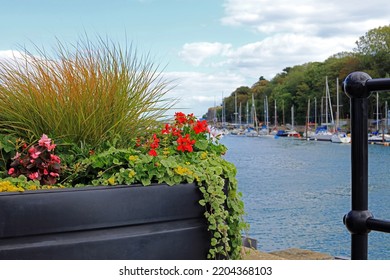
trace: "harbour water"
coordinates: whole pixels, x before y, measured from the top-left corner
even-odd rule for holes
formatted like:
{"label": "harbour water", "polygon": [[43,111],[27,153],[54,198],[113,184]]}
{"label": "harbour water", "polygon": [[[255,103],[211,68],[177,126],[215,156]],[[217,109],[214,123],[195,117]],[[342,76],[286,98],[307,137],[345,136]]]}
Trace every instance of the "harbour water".
{"label": "harbour water", "polygon": [[[311,250],[329,254],[335,256],[350,258],[350,235],[342,221],[344,215],[350,211],[351,205],[351,146],[347,144],[335,144],[330,142],[304,141],[283,138],[232,136],[222,137],[221,142],[229,148],[225,158],[236,165],[239,188],[243,195],[246,214],[245,219],[250,225],[248,236],[258,240],[258,249],[266,252],[286,249],[292,247]],[[369,145],[369,209],[376,219],[390,219],[390,147],[375,145]],[[377,260],[381,259],[390,260],[390,234],[372,231],[369,235],[368,258]]]}

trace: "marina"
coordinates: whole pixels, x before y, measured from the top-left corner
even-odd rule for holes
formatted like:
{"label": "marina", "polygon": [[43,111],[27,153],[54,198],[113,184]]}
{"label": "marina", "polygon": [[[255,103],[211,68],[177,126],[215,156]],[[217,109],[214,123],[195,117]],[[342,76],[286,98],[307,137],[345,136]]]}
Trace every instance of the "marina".
{"label": "marina", "polygon": [[[257,240],[259,250],[266,252],[281,250],[288,248],[297,248],[325,253],[337,257],[350,258],[350,234],[343,223],[343,217],[351,208],[351,145],[333,144],[329,141],[298,141],[292,138],[256,137],[251,137],[227,135],[220,140],[227,146],[228,151],[225,157],[236,165],[239,188],[242,193],[246,211],[246,221],[251,225],[247,235]],[[390,215],[390,182],[388,173],[390,150],[382,145],[369,145],[369,210],[373,212],[376,218],[389,219]],[[390,235],[379,232],[370,232],[369,237],[369,246],[368,259],[390,259]]]}

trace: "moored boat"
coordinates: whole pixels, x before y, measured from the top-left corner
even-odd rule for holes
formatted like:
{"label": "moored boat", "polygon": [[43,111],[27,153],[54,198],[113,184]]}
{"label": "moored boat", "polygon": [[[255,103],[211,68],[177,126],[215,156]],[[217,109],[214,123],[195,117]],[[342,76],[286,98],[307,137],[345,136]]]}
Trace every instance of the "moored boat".
{"label": "moored boat", "polygon": [[333,134],[331,138],[331,142],[334,143],[344,143],[346,144],[351,142],[351,137],[346,134],[347,133],[342,132],[338,132],[338,133]]}
{"label": "moored boat", "polygon": [[381,134],[375,133],[377,134],[370,134],[368,137],[368,142],[390,142],[390,135],[388,134]]}
{"label": "moored boat", "polygon": [[326,126],[322,126],[317,128],[315,133],[312,135],[311,135],[309,139],[311,140],[320,141],[331,141],[333,135],[334,134],[328,131]]}

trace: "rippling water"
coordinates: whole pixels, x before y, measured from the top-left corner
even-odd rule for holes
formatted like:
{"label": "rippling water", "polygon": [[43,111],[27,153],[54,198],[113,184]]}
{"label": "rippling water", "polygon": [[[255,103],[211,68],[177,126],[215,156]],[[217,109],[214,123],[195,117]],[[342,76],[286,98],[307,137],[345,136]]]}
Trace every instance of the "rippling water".
{"label": "rippling water", "polygon": [[[240,191],[242,192],[247,214],[245,218],[250,225],[249,236],[258,240],[258,249],[266,252],[294,247],[322,252],[337,256],[350,257],[350,235],[342,221],[343,216],[351,210],[351,172],[350,145],[334,144],[329,142],[301,141],[289,139],[274,139],[270,137],[252,137],[226,136],[220,141],[229,148],[225,158],[236,165],[238,172],[237,177]],[[369,145],[369,209],[377,219],[390,219],[390,148],[377,145]],[[390,234],[371,232],[369,238],[368,255],[369,259],[390,259]]]}

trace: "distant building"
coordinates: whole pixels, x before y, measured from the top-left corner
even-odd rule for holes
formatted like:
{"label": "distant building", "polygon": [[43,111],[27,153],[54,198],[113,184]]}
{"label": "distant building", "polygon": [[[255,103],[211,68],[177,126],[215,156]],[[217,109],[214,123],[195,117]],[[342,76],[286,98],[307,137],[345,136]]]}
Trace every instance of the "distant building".
{"label": "distant building", "polygon": [[210,124],[214,123],[221,122],[221,118],[222,106],[218,106],[214,107],[210,107],[208,110],[207,115],[207,120]]}

